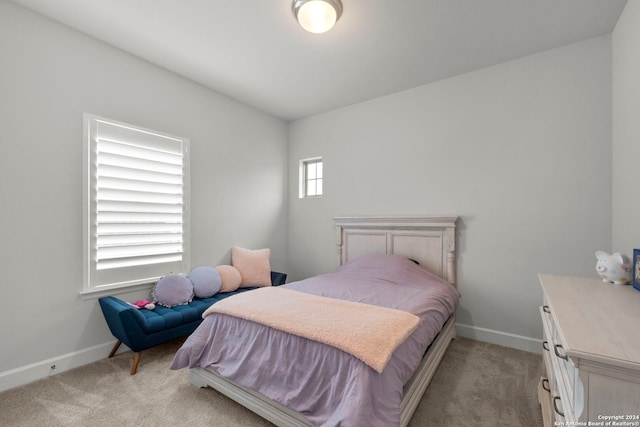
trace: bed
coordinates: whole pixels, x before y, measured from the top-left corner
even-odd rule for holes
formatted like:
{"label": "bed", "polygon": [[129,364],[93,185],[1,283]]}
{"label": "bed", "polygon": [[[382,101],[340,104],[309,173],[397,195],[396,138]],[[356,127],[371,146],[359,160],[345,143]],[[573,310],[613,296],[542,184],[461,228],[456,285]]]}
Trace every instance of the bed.
{"label": "bed", "polygon": [[[450,342],[455,336],[455,310],[458,294],[455,288],[455,236],[456,216],[430,216],[426,217],[335,217],[339,266],[338,271],[284,285],[282,292],[345,300],[343,304],[363,304],[417,316],[416,325],[393,351],[381,369],[356,353],[350,354],[340,348],[222,313],[211,313],[177,352],[171,369],[190,368],[190,382],[199,387],[212,387],[278,426],[345,425],[407,425]],[[427,306],[425,293],[433,294]],[[429,281],[428,291],[422,281]]]}

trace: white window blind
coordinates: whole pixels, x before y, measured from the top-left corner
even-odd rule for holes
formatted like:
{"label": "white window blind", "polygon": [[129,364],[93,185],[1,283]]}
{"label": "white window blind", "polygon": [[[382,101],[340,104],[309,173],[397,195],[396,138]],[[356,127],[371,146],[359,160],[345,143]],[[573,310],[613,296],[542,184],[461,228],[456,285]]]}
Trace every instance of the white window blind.
{"label": "white window blind", "polygon": [[86,258],[84,291],[89,292],[152,282],[165,275],[187,273],[189,265],[189,217],[188,213],[189,177],[188,140],[90,115],[85,115],[85,132],[87,152],[87,187],[85,251]]}

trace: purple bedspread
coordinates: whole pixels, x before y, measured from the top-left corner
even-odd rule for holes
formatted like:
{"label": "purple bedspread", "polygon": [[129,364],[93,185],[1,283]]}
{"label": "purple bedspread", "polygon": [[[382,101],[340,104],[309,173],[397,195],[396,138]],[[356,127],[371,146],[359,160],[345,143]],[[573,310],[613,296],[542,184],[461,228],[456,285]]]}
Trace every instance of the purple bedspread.
{"label": "purple bedspread", "polygon": [[177,352],[170,369],[202,367],[212,369],[224,377],[258,392],[304,415],[312,424],[322,426],[398,426],[403,387],[417,368],[428,346],[454,311],[459,297],[457,290],[444,280],[428,272],[408,259],[393,255],[366,255],[342,266],[336,271],[285,285],[287,288],[322,296],[365,303],[408,311],[421,319],[418,328],[395,352],[383,372],[379,374],[358,359],[338,349],[234,317],[218,314],[208,316]]}

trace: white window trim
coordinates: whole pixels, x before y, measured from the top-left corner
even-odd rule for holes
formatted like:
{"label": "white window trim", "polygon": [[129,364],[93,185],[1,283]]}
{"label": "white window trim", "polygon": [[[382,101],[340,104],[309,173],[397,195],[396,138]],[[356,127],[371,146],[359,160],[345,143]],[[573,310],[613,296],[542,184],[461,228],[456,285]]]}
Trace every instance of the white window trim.
{"label": "white window trim", "polygon": [[[303,159],[299,161],[299,198],[303,199],[312,198],[321,198],[324,194],[324,162],[322,157],[315,157]],[[318,163],[316,162],[322,163],[323,167],[323,174],[322,178],[323,185],[323,189],[321,194],[313,195],[307,195],[306,190],[307,179],[306,175],[307,167],[306,169],[307,164],[312,163]]]}
{"label": "white window trim", "polygon": [[[98,297],[104,295],[131,291],[143,288],[148,288],[163,275],[176,274],[188,274],[190,263],[190,182],[189,140],[172,135],[84,113],[83,118],[83,281],[81,293],[83,297]],[[164,271],[159,275],[157,270],[150,274],[144,273],[133,279],[119,280],[113,283],[101,284],[96,282],[97,246],[96,178],[95,174],[96,166],[98,124],[117,131],[120,127],[125,132],[131,132],[143,138],[150,137],[166,141],[172,144],[179,144],[182,149],[182,166],[183,170],[182,183],[182,260],[172,262],[171,270]]]}

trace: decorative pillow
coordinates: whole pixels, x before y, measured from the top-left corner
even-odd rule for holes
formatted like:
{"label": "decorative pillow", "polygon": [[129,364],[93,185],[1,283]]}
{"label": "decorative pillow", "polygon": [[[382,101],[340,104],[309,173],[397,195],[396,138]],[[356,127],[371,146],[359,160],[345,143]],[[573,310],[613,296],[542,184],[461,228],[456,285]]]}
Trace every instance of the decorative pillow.
{"label": "decorative pillow", "polygon": [[257,287],[271,286],[270,249],[263,249],[253,250],[236,247],[232,247],[232,265],[238,269],[241,275],[242,279],[240,287],[246,287],[259,286]]}
{"label": "decorative pillow", "polygon": [[192,301],[193,297],[193,284],[187,277],[181,276],[171,275],[162,277],[157,283],[152,291],[152,295],[154,302],[169,308],[178,305],[185,305]]}
{"label": "decorative pillow", "polygon": [[235,291],[240,285],[242,279],[239,271],[234,267],[230,265],[220,265],[215,267],[215,269],[221,278],[221,287],[219,292],[228,292]]}
{"label": "decorative pillow", "polygon": [[192,283],[195,297],[202,298],[208,298],[216,294],[220,290],[222,282],[221,276],[213,267],[207,266],[200,266],[200,267],[193,268],[188,277]]}

